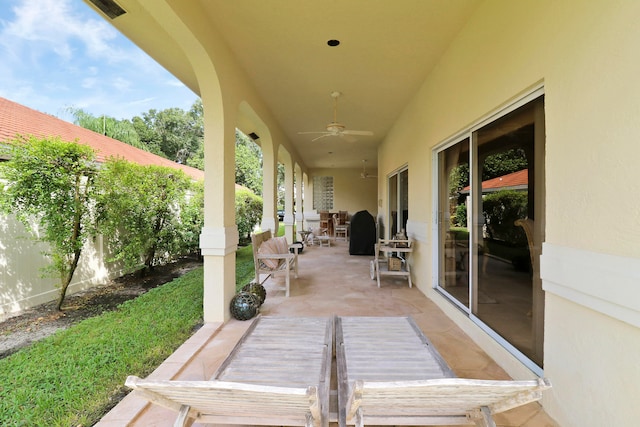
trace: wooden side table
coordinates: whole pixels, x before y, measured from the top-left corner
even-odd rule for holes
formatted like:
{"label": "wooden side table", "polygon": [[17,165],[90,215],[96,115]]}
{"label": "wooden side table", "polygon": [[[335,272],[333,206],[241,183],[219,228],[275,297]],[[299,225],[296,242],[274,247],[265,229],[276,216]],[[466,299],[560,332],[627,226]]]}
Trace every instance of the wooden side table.
{"label": "wooden side table", "polygon": [[[377,280],[378,287],[380,287],[380,276],[382,275],[407,277],[410,289],[412,285],[410,266],[408,262],[408,256],[413,252],[412,240],[390,240],[380,239],[378,243],[375,245],[374,258],[371,262],[370,270],[371,278]],[[402,260],[402,262],[399,270],[389,270],[387,257],[396,252]],[[387,265],[386,269],[381,269],[381,265]]]}

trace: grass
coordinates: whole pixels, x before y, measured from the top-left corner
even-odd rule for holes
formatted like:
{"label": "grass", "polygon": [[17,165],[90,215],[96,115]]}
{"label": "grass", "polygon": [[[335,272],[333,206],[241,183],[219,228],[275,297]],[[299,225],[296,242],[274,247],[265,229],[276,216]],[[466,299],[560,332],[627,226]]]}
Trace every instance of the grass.
{"label": "grass", "polygon": [[[116,310],[81,322],[68,329],[57,333],[0,361],[0,426],[89,426],[96,423],[125,392],[124,381],[128,375],[147,376],[191,335],[202,321],[203,268],[198,268],[171,282],[150,291],[133,300],[124,303]],[[247,284],[254,275],[251,246],[240,248],[237,254],[236,273],[237,283]]]}
{"label": "grass", "polygon": [[242,287],[250,282],[255,276],[255,272],[253,258],[252,245],[238,248],[236,255],[236,291],[239,291]]}

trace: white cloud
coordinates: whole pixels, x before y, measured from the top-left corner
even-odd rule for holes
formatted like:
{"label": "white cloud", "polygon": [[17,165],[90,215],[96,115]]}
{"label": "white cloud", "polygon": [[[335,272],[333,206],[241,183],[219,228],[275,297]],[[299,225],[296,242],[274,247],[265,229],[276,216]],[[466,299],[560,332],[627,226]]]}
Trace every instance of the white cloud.
{"label": "white cloud", "polygon": [[22,0],[13,10],[16,16],[14,22],[9,22],[4,29],[2,36],[12,38],[18,41],[38,42],[40,46],[54,52],[65,59],[70,59],[77,43],[83,44],[87,54],[95,57],[110,51],[109,42],[116,38],[117,32],[104,21],[84,16],[73,10],[70,0]]}
{"label": "white cloud", "polygon": [[160,109],[189,106],[195,97],[182,83],[173,78],[147,55],[125,38],[80,0],[0,0],[0,95],[35,109],[55,114],[64,106],[83,109],[95,115],[107,114],[119,118],[129,118],[151,108]]}
{"label": "white cloud", "polygon": [[150,97],[142,99],[133,101],[127,103],[127,105],[132,106],[137,106],[141,105],[148,104],[156,99],[155,97]]}
{"label": "white cloud", "polygon": [[127,91],[130,89],[132,85],[130,81],[122,77],[117,77],[113,80],[112,84],[115,89],[121,91]]}

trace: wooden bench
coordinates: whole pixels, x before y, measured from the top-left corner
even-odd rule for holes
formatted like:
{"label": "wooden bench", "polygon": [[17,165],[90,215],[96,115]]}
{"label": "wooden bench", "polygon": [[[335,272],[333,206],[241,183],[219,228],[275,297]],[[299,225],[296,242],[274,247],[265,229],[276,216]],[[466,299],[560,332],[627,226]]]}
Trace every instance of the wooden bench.
{"label": "wooden bench", "polygon": [[[298,277],[298,252],[301,245],[295,243],[291,245],[288,244],[285,237],[272,237],[271,231],[269,230],[260,233],[256,233],[251,236],[255,270],[255,282],[261,284],[271,276],[281,275],[285,275],[285,293],[288,298],[290,294],[290,274],[293,269],[295,279]],[[267,275],[261,279],[261,275]]]}

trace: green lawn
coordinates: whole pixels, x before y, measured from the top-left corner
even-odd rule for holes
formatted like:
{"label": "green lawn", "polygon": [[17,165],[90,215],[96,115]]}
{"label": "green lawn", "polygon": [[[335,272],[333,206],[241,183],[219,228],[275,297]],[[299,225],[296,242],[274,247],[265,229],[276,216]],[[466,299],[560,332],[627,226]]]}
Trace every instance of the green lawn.
{"label": "green lawn", "polygon": [[253,280],[255,276],[252,247],[253,246],[249,245],[244,247],[240,247],[236,253],[236,291]]}
{"label": "green lawn", "polygon": [[[153,289],[137,298],[122,304],[119,309],[81,322],[66,330],[57,333],[0,361],[0,426],[90,426],[96,423],[121,396],[126,389],[123,385],[127,375],[147,376],[191,335],[202,322],[203,269],[199,268],[163,286]],[[237,254],[236,275],[238,288],[249,282],[254,276],[251,246],[238,249]]]}

